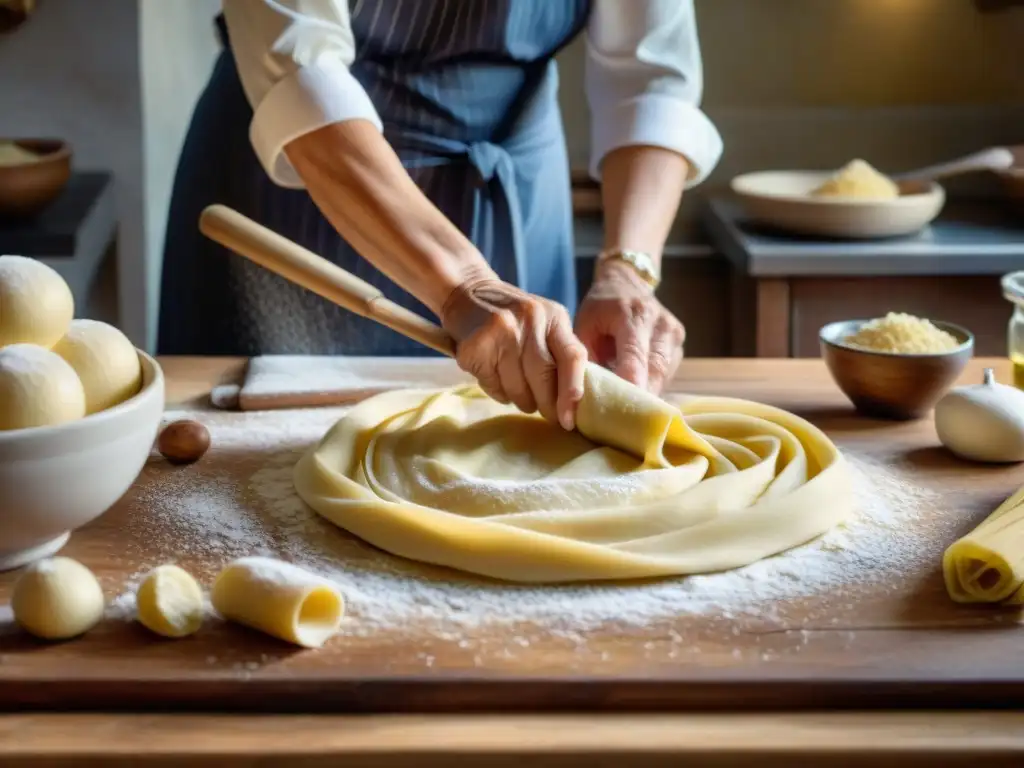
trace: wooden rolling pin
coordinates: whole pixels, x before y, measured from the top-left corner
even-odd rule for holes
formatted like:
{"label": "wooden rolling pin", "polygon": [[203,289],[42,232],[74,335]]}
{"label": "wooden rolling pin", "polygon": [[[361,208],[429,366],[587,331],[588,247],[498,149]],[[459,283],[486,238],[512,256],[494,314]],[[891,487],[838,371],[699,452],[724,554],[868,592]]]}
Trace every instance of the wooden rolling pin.
{"label": "wooden rolling pin", "polygon": [[200,216],[199,231],[214,241],[265,268],[360,316],[373,320],[440,353],[455,357],[455,341],[444,329],[386,298],[381,291],[338,266],[227,207],[219,204],[207,207]]}

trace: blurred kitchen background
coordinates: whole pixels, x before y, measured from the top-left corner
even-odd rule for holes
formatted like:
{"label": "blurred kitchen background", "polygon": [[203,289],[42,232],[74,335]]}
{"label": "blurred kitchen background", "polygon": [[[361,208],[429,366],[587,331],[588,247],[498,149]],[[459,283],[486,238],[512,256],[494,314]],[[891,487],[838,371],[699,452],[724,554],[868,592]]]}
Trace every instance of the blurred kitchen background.
{"label": "blurred kitchen background", "polygon": [[[696,0],[705,72],[705,108],[722,133],[727,151],[709,183],[688,194],[665,260],[663,299],[687,323],[689,356],[744,354],[817,355],[816,331],[825,321],[901,309],[966,324],[979,336],[978,352],[1003,354],[1010,307],[999,295],[998,274],[1024,267],[1024,206],[1016,215],[993,178],[985,176],[948,183],[953,212],[967,198],[966,210],[990,209],[1004,261],[971,271],[970,242],[957,263],[924,257],[913,274],[792,273],[764,279],[745,270],[741,246],[724,242],[707,211],[708,198],[723,194],[735,174],[758,169],[830,169],[858,156],[890,173],[944,160],[993,145],[1024,144],[1024,8],[992,0]],[[218,51],[212,23],[218,0],[41,0],[28,22],[0,39],[0,135],[60,137],[73,146],[76,170],[110,172],[110,189],[82,191],[86,213],[97,219],[107,205],[113,229],[92,220],[87,231],[45,241],[61,253],[36,253],[67,272],[80,257],[87,266],[73,276],[90,316],[117,322],[138,345],[153,348],[164,225],[177,156],[193,105]],[[582,40],[562,54],[562,98],[571,159],[581,169],[587,164],[589,127],[582,87]],[[601,241],[599,215],[580,213],[577,234],[582,282]],[[25,231],[12,241],[0,228],[0,251],[27,242]],[[68,221],[50,222],[56,228],[80,227],[69,212]],[[1009,247],[1020,221],[1019,254]],[[103,254],[103,259],[81,256],[88,248]]]}

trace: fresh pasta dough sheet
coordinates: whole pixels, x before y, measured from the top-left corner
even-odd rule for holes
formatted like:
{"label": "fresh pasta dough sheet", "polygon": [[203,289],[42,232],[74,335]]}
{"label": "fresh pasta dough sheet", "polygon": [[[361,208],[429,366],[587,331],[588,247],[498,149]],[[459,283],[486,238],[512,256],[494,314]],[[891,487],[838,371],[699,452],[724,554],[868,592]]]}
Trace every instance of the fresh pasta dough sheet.
{"label": "fresh pasta dough sheet", "polygon": [[853,506],[849,472],[841,453],[825,434],[805,420],[783,410],[745,400],[694,396],[676,406],[633,386],[604,369],[590,363],[574,432],[490,400],[474,385],[442,390],[402,390],[380,394],[351,409],[299,462],[293,475],[298,494],[317,512],[340,527],[397,556],[513,582],[568,582],[648,578],[711,572],[740,567],[814,539],[847,517]]}

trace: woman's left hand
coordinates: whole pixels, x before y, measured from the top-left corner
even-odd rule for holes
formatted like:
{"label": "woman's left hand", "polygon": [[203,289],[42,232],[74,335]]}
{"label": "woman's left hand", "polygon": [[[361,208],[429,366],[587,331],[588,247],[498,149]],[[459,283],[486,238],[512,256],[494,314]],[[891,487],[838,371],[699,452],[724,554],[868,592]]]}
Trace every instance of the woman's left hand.
{"label": "woman's left hand", "polygon": [[587,348],[590,360],[607,367],[623,378],[643,388],[659,394],[682,360],[685,329],[681,322],[665,308],[655,296],[654,291],[628,264],[608,260],[600,265],[589,290],[578,310],[575,329],[577,335]]}

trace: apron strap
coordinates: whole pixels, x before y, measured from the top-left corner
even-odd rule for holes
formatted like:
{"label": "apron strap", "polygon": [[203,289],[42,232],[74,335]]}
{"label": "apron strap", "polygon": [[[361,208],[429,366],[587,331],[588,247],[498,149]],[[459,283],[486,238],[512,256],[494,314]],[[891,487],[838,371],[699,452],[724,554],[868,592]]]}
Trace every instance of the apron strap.
{"label": "apron strap", "polygon": [[537,83],[530,83],[529,95],[515,112],[517,119],[503,141],[463,142],[413,130],[394,130],[393,138],[407,168],[442,165],[462,160],[475,170],[480,183],[474,190],[472,236],[474,242],[481,243],[485,240],[486,210],[492,210],[494,218],[493,231],[508,233],[508,240],[501,238],[492,244],[492,259],[503,250],[512,257],[517,275],[510,281],[525,288],[528,283],[528,260],[526,252],[523,215],[517,178],[517,163],[532,157],[552,142],[563,141],[556,98],[552,95],[557,89],[557,70],[552,62],[545,65],[543,79]]}
{"label": "apron strap", "polygon": [[[512,253],[516,273],[510,282],[526,287],[528,279],[523,221],[516,175],[515,160],[508,150],[497,144],[486,142],[475,142],[467,146],[466,156],[483,183],[474,194],[473,241],[478,242],[482,241],[484,221],[483,209],[487,202],[483,197],[485,188],[492,204],[496,222],[495,231],[510,233],[509,247]],[[502,248],[502,243],[493,243],[494,248]]]}

